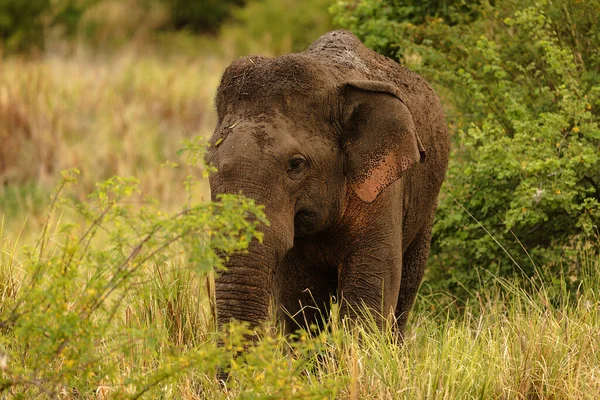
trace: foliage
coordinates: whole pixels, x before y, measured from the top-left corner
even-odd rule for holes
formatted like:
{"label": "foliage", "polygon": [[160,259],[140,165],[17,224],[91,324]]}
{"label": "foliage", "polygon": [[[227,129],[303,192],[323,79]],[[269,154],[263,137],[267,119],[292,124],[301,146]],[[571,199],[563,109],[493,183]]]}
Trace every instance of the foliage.
{"label": "foliage", "polygon": [[255,49],[258,43],[261,48],[269,50],[276,55],[304,50],[319,36],[333,29],[332,17],[327,13],[327,9],[331,4],[333,0],[319,0],[307,2],[302,2],[290,0],[250,0],[247,5],[234,13],[235,23],[224,26],[223,33],[224,37],[233,36],[240,53],[245,54],[263,49]]}
{"label": "foliage", "polygon": [[[216,368],[225,355],[216,348],[216,342],[208,342],[200,349],[181,356],[180,349],[156,345],[161,338],[151,318],[141,326],[135,324],[131,309],[136,299],[147,299],[157,297],[146,283],[149,270],[166,275],[171,265],[185,254],[184,262],[202,276],[215,269],[222,268],[220,256],[244,250],[252,240],[262,240],[257,227],[267,222],[261,209],[252,200],[225,194],[215,203],[190,203],[181,211],[171,214],[160,212],[152,200],[139,198],[138,181],[133,178],[114,177],[100,183],[85,203],[61,197],[62,191],[76,180],[79,170],[64,171],[39,240],[35,247],[26,248],[22,280],[18,289],[13,289],[0,306],[0,323],[2,354],[0,391],[21,397],[36,395],[55,397],[67,390],[85,396],[100,387],[121,386],[121,390],[142,393],[156,384],[179,373],[181,364],[202,363],[208,368]],[[119,366],[125,357],[134,357],[140,352],[161,353],[165,361],[149,377],[133,371],[130,377],[122,376]],[[84,220],[83,224],[52,222],[58,208],[71,209]],[[189,155],[186,162],[193,165],[201,157],[194,155],[203,148],[196,141],[189,141],[184,149]],[[7,271],[12,263],[3,258],[1,271]],[[190,196],[194,186],[187,184]]]}
{"label": "foliage", "polygon": [[4,46],[8,50],[20,50],[26,43],[33,43],[39,46],[43,39],[43,27],[40,20],[41,14],[49,8],[49,0],[33,0],[28,2],[24,2],[19,0],[0,0],[0,39]]}
{"label": "foliage", "polygon": [[[135,211],[132,200],[136,199],[136,179],[115,177],[100,184],[88,202],[57,201],[75,208],[79,214],[93,219],[82,226],[52,222],[52,215],[38,245],[30,249],[21,271],[5,238],[0,244],[0,394],[13,398],[97,397],[102,398],[367,398],[429,398],[433,395],[450,398],[597,398],[600,394],[597,366],[600,361],[600,321],[599,294],[600,260],[582,252],[582,282],[574,299],[565,295],[555,306],[544,286],[528,291],[501,279],[475,302],[460,310],[460,319],[449,319],[455,307],[439,307],[437,296],[420,297],[418,311],[411,316],[411,329],[402,346],[389,331],[379,332],[373,319],[366,319],[359,325],[340,320],[337,304],[332,305],[333,315],[322,331],[300,332],[292,339],[262,331],[260,339],[250,344],[246,338],[257,333],[235,323],[219,334],[215,331],[211,289],[201,290],[208,276],[200,271],[190,272],[200,259],[188,258],[182,250],[200,243],[210,248],[212,239],[222,237],[235,248],[243,247],[238,223],[253,230],[245,217],[252,204],[242,199],[223,199],[234,208],[209,203],[173,214],[159,214],[148,201]],[[216,381],[216,371],[225,368],[230,377],[222,386]],[[74,181],[76,170],[65,173],[63,185]],[[209,253],[191,252],[200,257]]]}
{"label": "foliage", "polygon": [[531,277],[537,267],[546,279],[565,279],[574,286],[578,284],[579,265],[574,256],[582,244],[598,236],[600,217],[600,73],[600,59],[596,50],[600,45],[597,22],[600,18],[600,3],[565,0],[533,2],[499,1],[471,6],[473,18],[451,23],[435,14],[426,16],[416,26],[411,20],[390,18],[406,11],[408,2],[372,1],[343,1],[332,7],[339,23],[352,29],[373,48],[406,64],[436,84],[446,106],[455,147],[436,220],[429,278],[431,285],[461,293],[478,289],[481,282],[492,281],[492,275],[476,268],[482,267],[501,277],[523,272]]}
{"label": "foliage", "polygon": [[402,57],[402,51],[397,51],[399,47],[412,39],[404,36],[405,27],[424,24],[432,20],[443,21],[449,25],[468,22],[477,17],[479,1],[469,2],[462,0],[428,0],[424,1],[410,0],[344,0],[335,2],[330,8],[330,12],[334,15],[334,22],[343,27],[350,30],[360,38],[366,46],[391,58]]}
{"label": "foliage", "polygon": [[98,0],[0,0],[0,49],[4,48],[8,52],[15,52],[36,49],[42,49],[44,45],[44,37],[48,29],[55,27],[62,29],[64,34],[71,35],[76,32],[79,21],[87,8]]}
{"label": "foliage", "polygon": [[232,11],[237,7],[241,7],[245,4],[246,0],[202,0],[198,1],[178,0],[160,0],[168,4],[171,14],[171,22],[175,29],[187,29],[193,32],[200,33],[216,33],[222,23],[226,21],[231,15]]}

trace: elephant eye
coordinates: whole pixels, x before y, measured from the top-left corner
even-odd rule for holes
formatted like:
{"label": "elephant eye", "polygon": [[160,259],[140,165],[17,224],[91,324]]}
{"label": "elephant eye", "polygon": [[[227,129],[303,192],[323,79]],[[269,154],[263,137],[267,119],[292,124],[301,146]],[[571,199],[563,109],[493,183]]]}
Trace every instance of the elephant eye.
{"label": "elephant eye", "polygon": [[288,174],[292,175],[296,175],[301,173],[302,172],[307,169],[308,165],[308,162],[303,156],[299,155],[295,155],[289,160],[288,165]]}

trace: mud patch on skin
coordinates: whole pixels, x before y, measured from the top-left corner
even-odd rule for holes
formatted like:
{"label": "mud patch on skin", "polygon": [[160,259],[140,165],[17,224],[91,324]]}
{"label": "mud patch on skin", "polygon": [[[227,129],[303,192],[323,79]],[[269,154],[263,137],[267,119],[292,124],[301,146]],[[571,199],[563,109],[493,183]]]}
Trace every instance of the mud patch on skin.
{"label": "mud patch on skin", "polygon": [[221,118],[231,113],[231,104],[253,110],[252,115],[264,114],[273,115],[273,105],[278,105],[281,111],[299,106],[300,99],[308,99],[318,97],[318,91],[328,86],[331,79],[330,72],[320,63],[312,58],[299,54],[291,54],[276,58],[252,57],[247,57],[236,60],[228,67],[224,73],[217,93],[216,102],[218,114]]}
{"label": "mud patch on skin", "polygon": [[264,151],[267,147],[268,148],[272,147],[274,143],[274,139],[268,135],[266,130],[266,126],[263,125],[255,127],[251,132],[251,135],[255,140],[259,147],[260,151]]}
{"label": "mud patch on skin", "polygon": [[238,122],[234,122],[232,123],[226,124],[220,128],[217,129],[212,139],[209,144],[210,146],[215,148],[221,145],[222,143],[233,130],[234,128],[238,126]]}

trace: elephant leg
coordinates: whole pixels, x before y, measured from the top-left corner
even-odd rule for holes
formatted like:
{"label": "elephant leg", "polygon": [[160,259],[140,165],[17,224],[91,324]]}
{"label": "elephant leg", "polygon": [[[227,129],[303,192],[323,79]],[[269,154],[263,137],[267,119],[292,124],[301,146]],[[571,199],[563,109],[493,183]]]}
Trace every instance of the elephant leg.
{"label": "elephant leg", "polygon": [[331,297],[335,292],[337,284],[337,278],[335,269],[310,262],[301,258],[288,255],[282,265],[278,267],[275,279],[277,283],[276,294],[278,305],[278,316],[284,327],[284,332],[289,334],[300,328],[310,330],[312,324],[321,327],[328,317]]}
{"label": "elephant leg", "polygon": [[383,329],[387,324],[391,323],[399,293],[402,261],[402,253],[396,250],[402,248],[399,243],[386,243],[384,238],[368,241],[379,245],[356,250],[348,259],[339,272],[339,288],[342,299],[340,311],[342,317],[347,316],[354,318],[362,316],[366,308],[374,319],[379,329]]}
{"label": "elephant leg", "polygon": [[423,277],[428,257],[430,246],[433,222],[433,212],[426,226],[417,236],[408,247],[403,255],[402,276],[398,300],[395,312],[396,322],[395,329],[400,335],[404,334],[407,323],[409,313],[412,308]]}

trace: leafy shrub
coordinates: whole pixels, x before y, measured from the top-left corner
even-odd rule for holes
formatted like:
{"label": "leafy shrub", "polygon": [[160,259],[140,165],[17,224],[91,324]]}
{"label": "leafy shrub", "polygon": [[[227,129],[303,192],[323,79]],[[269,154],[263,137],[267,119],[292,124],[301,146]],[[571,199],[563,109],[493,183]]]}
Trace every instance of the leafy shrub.
{"label": "leafy shrub", "polygon": [[175,29],[187,29],[193,32],[200,33],[216,33],[222,23],[230,17],[233,9],[244,5],[246,0],[204,0],[200,1],[178,0],[161,0],[167,3],[171,12],[171,21]]}
{"label": "leafy shrub", "polygon": [[26,46],[34,47],[43,45],[43,26],[41,20],[41,15],[48,10],[50,4],[48,0],[33,0],[25,2],[18,0],[0,0],[0,41],[7,51],[21,50]]}
{"label": "leafy shrub", "polygon": [[[159,291],[146,284],[148,271],[155,270],[163,282],[177,260],[183,261],[202,276],[222,265],[217,253],[224,255],[245,249],[251,240],[261,239],[256,226],[266,222],[261,209],[250,200],[235,196],[223,196],[218,203],[188,204],[186,208],[173,214],[161,213],[152,200],[140,198],[137,179],[115,177],[99,183],[87,202],[75,202],[61,196],[61,192],[76,180],[77,170],[64,172],[38,243],[26,249],[20,285],[14,282],[13,262],[2,257],[0,268],[3,286],[10,282],[11,289],[0,303],[0,329],[2,333],[0,345],[0,392],[25,397],[41,395],[53,398],[66,391],[86,397],[98,388],[105,387],[120,393],[141,394],[159,382],[173,377],[185,370],[184,366],[196,363],[213,369],[229,357],[213,343],[182,356],[173,349],[169,358],[165,353],[160,367],[147,376],[139,371],[125,376],[120,368],[124,357],[139,357],[147,352],[155,354],[165,351],[156,345],[162,340],[159,326],[161,310],[152,304],[160,299]],[[70,209],[83,220],[83,225],[62,222],[54,225],[52,216],[57,212],[56,206],[65,214]],[[191,314],[181,312],[182,302],[167,296],[169,307],[163,319],[170,326],[168,317],[178,310],[178,318]],[[186,143],[189,165],[195,164],[202,156],[193,155],[202,149],[197,140]],[[202,314],[201,307],[189,310],[194,315]],[[193,178],[186,185],[191,194]],[[188,331],[200,330],[201,326],[189,327]],[[249,222],[247,216],[256,216]]]}
{"label": "leafy shrub", "polygon": [[28,51],[34,49],[42,49],[44,45],[44,36],[48,28],[59,27],[63,34],[71,35],[76,32],[79,22],[85,11],[89,6],[99,0],[57,0],[53,1],[47,0],[0,0],[0,50],[3,45],[6,52],[13,52]]}
{"label": "leafy shrub", "polygon": [[225,37],[233,37],[239,52],[245,54],[251,53],[257,50],[268,49],[275,54],[282,54],[306,49],[315,39],[333,28],[332,18],[327,11],[333,0],[302,1],[286,0],[250,0],[244,8],[236,10],[233,23],[223,27],[223,33]]}
{"label": "leafy shrub", "polygon": [[455,25],[460,22],[469,22],[478,15],[478,2],[465,2],[461,0],[427,0],[423,1],[413,0],[345,0],[336,2],[330,7],[330,11],[334,16],[334,22],[343,27],[350,30],[362,40],[365,45],[382,54],[392,58],[403,57],[402,46],[412,44],[412,37],[405,37],[405,28],[417,25],[421,25],[433,20],[442,21],[449,25]]}
{"label": "leafy shrub", "polygon": [[457,294],[477,289],[482,281],[489,281],[493,274],[481,273],[479,266],[501,276],[521,274],[552,279],[564,278],[568,285],[577,285],[579,269],[577,249],[599,233],[600,213],[600,59],[596,50],[600,45],[600,38],[595,21],[600,20],[600,3],[563,0],[544,2],[504,0],[472,6],[469,19],[449,21],[434,14],[417,20],[395,18],[408,9],[407,1],[340,1],[332,8],[338,23],[353,30],[371,47],[404,63],[424,76],[436,85],[446,107],[454,149],[436,220],[428,280],[433,287],[448,289]]}

